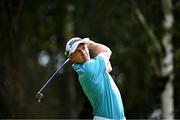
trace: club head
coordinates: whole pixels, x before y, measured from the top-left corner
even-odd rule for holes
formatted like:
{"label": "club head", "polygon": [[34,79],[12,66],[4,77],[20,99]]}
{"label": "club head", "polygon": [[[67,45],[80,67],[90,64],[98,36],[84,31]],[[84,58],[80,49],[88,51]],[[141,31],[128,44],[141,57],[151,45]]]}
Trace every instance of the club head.
{"label": "club head", "polygon": [[37,102],[41,103],[41,99],[43,98],[43,94],[41,93],[37,93],[36,96]]}

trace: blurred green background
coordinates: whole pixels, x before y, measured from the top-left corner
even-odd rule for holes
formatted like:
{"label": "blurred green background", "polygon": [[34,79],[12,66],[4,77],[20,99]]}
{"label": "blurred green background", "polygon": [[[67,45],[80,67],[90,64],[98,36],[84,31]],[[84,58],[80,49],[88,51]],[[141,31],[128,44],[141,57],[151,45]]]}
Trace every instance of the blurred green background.
{"label": "blurred green background", "polygon": [[44,96],[43,102],[39,104],[35,99],[36,92],[37,92],[62,62],[66,59],[63,54],[66,42],[70,38],[76,36],[84,38],[88,37],[94,41],[104,44],[110,48],[113,52],[111,59],[113,70],[111,74],[121,93],[124,105],[126,117],[128,119],[176,119],[180,118],[180,63],[180,0],[0,0],[0,53],[1,57],[0,62],[0,118],[14,118],[18,119],[23,118],[30,119],[34,118],[71,119],[93,118],[91,105],[84,94],[81,87],[78,82],[77,75],[71,67],[72,63],[67,64],[63,69],[53,80],[43,92]]}

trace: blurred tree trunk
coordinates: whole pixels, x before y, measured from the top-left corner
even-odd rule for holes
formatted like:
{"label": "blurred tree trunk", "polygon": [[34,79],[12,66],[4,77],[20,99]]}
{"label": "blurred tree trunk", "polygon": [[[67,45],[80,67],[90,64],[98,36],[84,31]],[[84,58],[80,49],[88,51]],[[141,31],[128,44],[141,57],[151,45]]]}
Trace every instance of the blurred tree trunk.
{"label": "blurred tree trunk", "polygon": [[[64,112],[69,116],[64,116],[67,118],[75,118],[77,117],[76,108],[74,105],[75,105],[75,98],[77,95],[76,96],[75,83],[74,79],[75,77],[73,75],[72,68],[71,64],[68,64],[67,67],[67,72],[65,86],[67,86],[66,90],[63,91],[68,93],[65,94],[67,98],[65,98],[66,102],[69,102],[65,104],[64,104],[66,108],[67,112]],[[71,38],[74,36],[74,23],[73,19],[72,14],[74,10],[74,6],[69,4],[66,6],[67,11],[66,16],[64,20],[64,36],[65,40],[69,40]],[[66,44],[67,41],[65,41]]]}
{"label": "blurred tree trunk", "polygon": [[4,103],[9,111],[9,113],[5,113],[9,119],[9,117],[15,118],[14,117],[18,118],[23,116],[22,115],[25,113],[25,109],[23,109],[24,103],[22,85],[22,79],[21,54],[21,48],[20,50],[22,35],[21,37],[20,30],[20,18],[22,10],[23,4],[23,0],[16,1],[12,1],[2,0],[1,3],[1,20],[1,30],[0,28],[1,36],[0,34],[1,43],[3,47],[0,52],[2,53],[1,62],[1,66],[4,70],[4,77],[1,81],[1,85],[0,89],[2,98]]}
{"label": "blurred tree trunk", "polygon": [[[148,48],[152,60],[151,61],[154,66],[154,69],[156,74],[159,79],[159,76],[162,83],[163,83],[161,97],[161,104],[162,118],[165,119],[173,119],[174,117],[174,102],[173,93],[174,95],[173,87],[174,73],[174,69],[173,64],[174,66],[173,59],[174,55],[173,54],[173,50],[172,39],[173,35],[172,32],[173,24],[174,20],[172,10],[173,9],[172,2],[171,0],[162,0],[162,6],[164,14],[164,19],[165,17],[163,24],[164,32],[161,42],[159,42],[159,41],[152,29],[148,25],[144,16],[140,10],[137,6],[135,1],[132,0],[133,5],[135,9],[135,13],[137,16],[137,17],[144,28],[147,34],[151,41],[152,46]],[[154,57],[157,56],[154,54],[158,54],[159,56],[158,58]],[[163,52],[162,50],[163,48]]]}
{"label": "blurred tree trunk", "polygon": [[173,88],[174,72],[174,65],[173,60],[174,56],[173,51],[172,38],[173,36],[172,31],[174,20],[173,14],[172,11],[173,7],[172,4],[172,0],[162,0],[162,3],[164,15],[164,22],[163,26],[165,31],[162,40],[162,45],[164,49],[164,56],[162,60],[161,74],[164,79],[165,77],[166,82],[163,90],[161,96],[162,111],[162,115],[163,119],[174,119],[174,98],[173,100],[174,94]]}

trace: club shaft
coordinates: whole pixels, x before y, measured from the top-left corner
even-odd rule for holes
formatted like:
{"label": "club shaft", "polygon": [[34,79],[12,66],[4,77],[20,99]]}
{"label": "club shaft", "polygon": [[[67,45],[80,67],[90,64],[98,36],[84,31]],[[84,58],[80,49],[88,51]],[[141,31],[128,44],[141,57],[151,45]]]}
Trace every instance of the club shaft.
{"label": "club shaft", "polygon": [[58,68],[48,80],[42,87],[38,92],[37,94],[41,93],[41,92],[47,85],[52,79],[61,69],[69,60],[68,58],[62,65]]}

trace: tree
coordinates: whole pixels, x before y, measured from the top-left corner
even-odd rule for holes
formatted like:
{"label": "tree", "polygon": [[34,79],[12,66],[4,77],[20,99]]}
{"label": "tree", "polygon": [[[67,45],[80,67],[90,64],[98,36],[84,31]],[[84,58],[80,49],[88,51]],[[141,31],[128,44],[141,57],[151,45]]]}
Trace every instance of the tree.
{"label": "tree", "polygon": [[163,78],[166,78],[163,80],[166,80],[164,89],[162,92],[161,98],[162,106],[162,117],[165,119],[174,119],[174,89],[173,85],[174,75],[174,58],[173,49],[172,40],[173,36],[172,29],[173,29],[174,17],[172,11],[173,7],[172,0],[162,0],[162,4],[164,13],[164,25],[163,23],[164,31],[165,31],[164,35],[162,39],[162,43],[164,50],[164,57],[162,60],[162,65],[161,74]]}
{"label": "tree", "polygon": [[[156,67],[155,70],[157,71],[157,75],[161,77],[162,82],[164,83],[163,86],[161,97],[161,103],[162,117],[165,119],[173,119],[174,117],[174,112],[173,114],[174,108],[173,104],[174,106],[173,100],[174,102],[173,93],[173,87],[174,73],[173,52],[172,38],[173,36],[172,30],[174,21],[172,10],[173,8],[172,1],[170,0],[162,0],[162,7],[164,14],[164,20],[163,25],[164,31],[165,31],[163,36],[162,37],[162,42],[159,42],[155,34],[152,30],[148,25],[144,16],[141,12],[137,6],[135,6],[136,8],[136,14],[139,20],[147,32],[153,44],[155,49],[161,57],[159,57],[160,66],[154,66]],[[153,58],[151,59],[155,59],[157,58]],[[164,51],[162,51],[163,48]],[[158,65],[157,62],[156,65]],[[162,45],[162,49],[161,48]]]}

